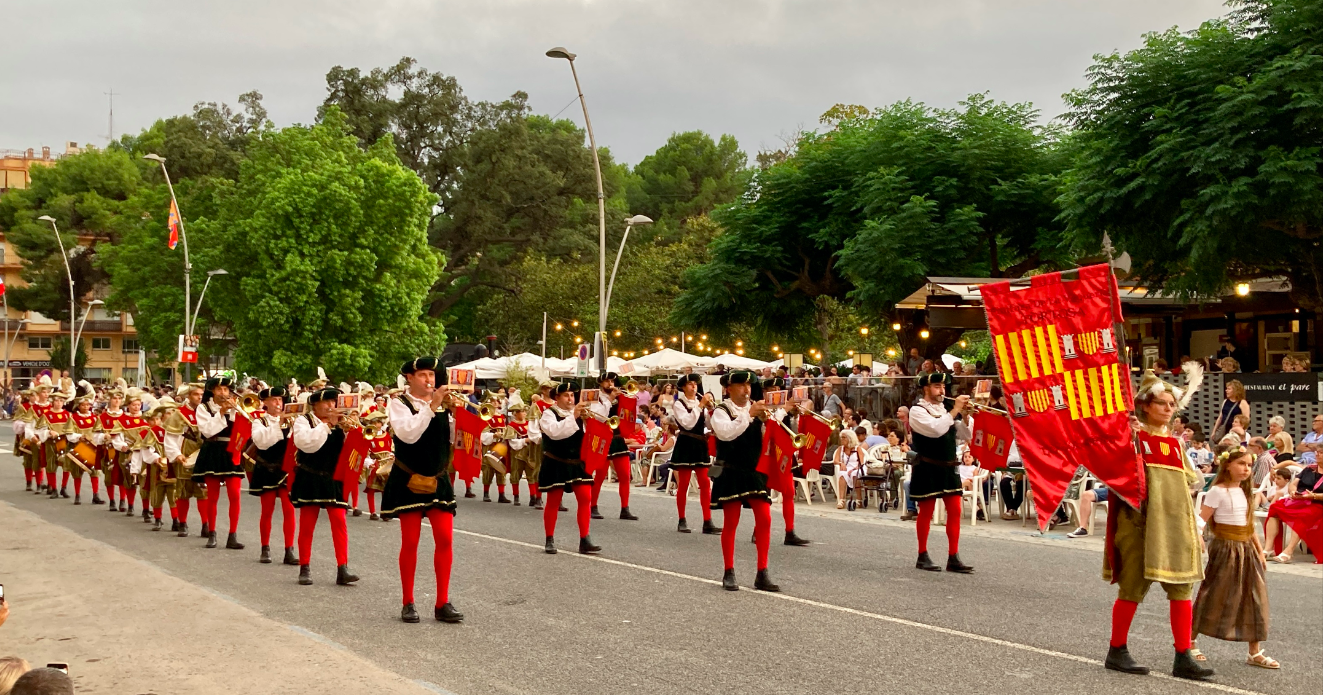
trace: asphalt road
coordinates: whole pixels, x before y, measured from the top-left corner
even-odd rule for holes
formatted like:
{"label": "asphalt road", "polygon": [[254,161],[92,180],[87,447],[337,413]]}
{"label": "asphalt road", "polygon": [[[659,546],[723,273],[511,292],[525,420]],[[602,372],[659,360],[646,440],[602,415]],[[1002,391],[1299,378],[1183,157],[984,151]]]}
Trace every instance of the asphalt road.
{"label": "asphalt road", "polygon": [[[543,555],[540,511],[472,500],[460,502],[451,601],[468,616],[460,627],[430,620],[434,586],[429,554],[418,563],[417,600],[425,620],[418,626],[399,622],[398,524],[350,518],[350,564],[362,579],[355,587],[336,587],[329,530],[323,517],[313,549],[314,587],[298,587],[296,568],[258,564],[258,504],[245,494],[240,536],[246,550],[204,549],[202,538],[150,532],[142,520],[22,492],[21,466],[7,454],[0,462],[0,501],[22,508],[347,650],[442,693],[815,693],[872,690],[936,693],[1017,690],[1057,693],[1317,692],[1323,675],[1323,583],[1317,575],[1269,574],[1273,624],[1267,652],[1285,665],[1278,673],[1245,666],[1245,645],[1200,640],[1218,674],[1212,685],[1119,674],[1103,670],[1114,589],[1099,579],[1100,553],[1019,534],[965,534],[961,556],[978,570],[971,576],[916,571],[912,526],[863,524],[801,513],[797,531],[815,542],[805,549],[772,544],[771,568],[783,594],[754,592],[750,515],[742,520],[736,565],[743,591],[722,592],[719,537],[675,533],[675,499],[635,488],[631,506],[641,521],[620,521],[613,485],[603,491],[604,521],[594,521],[592,537],[605,551],[595,559],[563,551],[574,546],[573,511],[560,517],[560,555]],[[1130,646],[1137,658],[1161,673],[1169,672],[1172,653],[1166,603],[1157,589],[1135,619]],[[944,530],[934,526],[932,544],[939,564],[945,556]],[[774,508],[773,537],[779,540],[783,523]],[[12,442],[8,423],[0,423],[0,442]],[[702,518],[690,499],[691,526]]]}

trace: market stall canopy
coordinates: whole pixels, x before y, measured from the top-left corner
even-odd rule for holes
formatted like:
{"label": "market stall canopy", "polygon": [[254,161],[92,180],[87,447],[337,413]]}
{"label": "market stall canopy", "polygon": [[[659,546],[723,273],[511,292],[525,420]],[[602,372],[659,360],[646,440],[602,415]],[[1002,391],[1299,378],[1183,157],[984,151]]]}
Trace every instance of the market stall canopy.
{"label": "market stall canopy", "polygon": [[631,360],[636,369],[645,368],[652,371],[679,371],[686,367],[699,369],[712,362],[704,358],[668,348],[665,348],[654,353]]}
{"label": "market stall canopy", "polygon": [[730,353],[726,353],[712,358],[713,364],[731,369],[746,369],[759,370],[772,365],[771,363]]}

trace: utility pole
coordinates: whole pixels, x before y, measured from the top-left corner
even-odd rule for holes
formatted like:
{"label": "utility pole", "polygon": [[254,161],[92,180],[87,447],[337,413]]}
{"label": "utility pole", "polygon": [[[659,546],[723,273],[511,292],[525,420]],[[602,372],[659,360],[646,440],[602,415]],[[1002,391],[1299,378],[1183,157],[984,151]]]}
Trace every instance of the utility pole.
{"label": "utility pole", "polygon": [[109,103],[108,128],[108,133],[107,135],[108,143],[113,143],[115,140],[114,119],[113,112],[113,98],[115,94],[112,87],[110,91],[105,93],[108,97]]}

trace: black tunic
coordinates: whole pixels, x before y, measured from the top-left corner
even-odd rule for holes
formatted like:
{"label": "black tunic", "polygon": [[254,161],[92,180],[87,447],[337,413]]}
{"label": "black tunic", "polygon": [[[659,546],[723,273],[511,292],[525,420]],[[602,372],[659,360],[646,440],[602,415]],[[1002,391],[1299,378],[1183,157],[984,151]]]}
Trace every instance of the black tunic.
{"label": "black tunic", "polygon": [[[706,415],[700,410],[696,423],[692,428],[680,429],[668,464],[673,469],[687,470],[710,467],[711,463],[705,431]],[[674,408],[689,408],[678,396],[674,402]]]}
{"label": "black tunic", "polygon": [[[917,457],[911,469],[909,496],[915,500],[960,495],[964,493],[957,468],[958,462],[956,455],[956,428],[953,424],[943,436],[931,438],[912,430],[913,447]],[[921,404],[915,407],[925,407]]]}
{"label": "black tunic", "polygon": [[[558,440],[543,434],[543,457],[538,476],[538,485],[541,490],[569,488],[578,485],[592,484],[593,478],[586,472],[581,456],[583,433],[581,422],[579,428],[572,436]],[[558,421],[564,421],[569,415],[563,416],[554,408],[549,410]]]}
{"label": "black tunic", "polygon": [[[345,500],[344,485],[333,477],[345,439],[345,432],[338,427],[330,428],[330,433],[323,445],[318,451],[310,453],[300,450],[296,454],[297,466],[290,494],[291,501],[294,507],[315,506],[326,508],[349,508],[349,504]],[[313,416],[309,414],[305,415],[310,425],[314,424]]]}
{"label": "black tunic", "polygon": [[[211,437],[205,438],[201,445],[193,472],[193,479],[209,476],[218,477],[243,476],[245,472],[241,464],[235,464],[233,455],[228,451],[233,424],[227,419],[227,424],[222,431]],[[216,415],[216,410],[213,403],[202,404],[210,415]]]}
{"label": "black tunic", "polygon": [[255,464],[249,482],[249,495],[258,496],[264,493],[284,488],[288,485],[288,474],[283,471],[283,462],[287,447],[292,445],[289,440],[289,427],[281,427],[282,439],[268,449],[256,449]]}
{"label": "black tunic", "polygon": [[[718,438],[716,460],[722,467],[722,472],[713,482],[711,494],[711,508],[718,509],[728,502],[742,502],[745,507],[751,507],[749,501],[753,499],[769,500],[768,477],[756,470],[762,447],[763,421],[753,417],[744,432],[732,441],[724,441]],[[733,410],[724,403],[720,406],[734,419]]]}
{"label": "black tunic", "polygon": [[[396,461],[386,481],[383,494],[381,516],[390,519],[407,512],[426,512],[433,508],[455,515],[456,507],[453,490],[449,477],[445,472],[451,450],[450,415],[446,410],[434,415],[427,428],[415,443],[406,443],[397,436],[393,436],[394,452]],[[412,474],[437,477],[436,491],[426,494],[420,494],[410,491],[407,486]],[[404,394],[399,399],[413,414],[417,414],[416,407]]]}

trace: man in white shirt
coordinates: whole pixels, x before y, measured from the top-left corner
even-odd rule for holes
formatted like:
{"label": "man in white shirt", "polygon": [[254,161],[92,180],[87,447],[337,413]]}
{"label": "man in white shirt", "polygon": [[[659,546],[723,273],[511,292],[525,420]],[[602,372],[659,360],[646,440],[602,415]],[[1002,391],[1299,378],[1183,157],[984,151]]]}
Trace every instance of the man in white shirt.
{"label": "man in white shirt", "polygon": [[292,505],[299,509],[298,559],[300,564],[299,585],[311,585],[310,563],[313,537],[320,511],[325,508],[329,519],[337,565],[337,585],[348,585],[359,580],[348,568],[348,546],[346,514],[349,505],[345,498],[344,485],[334,477],[346,434],[340,423],[342,415],[335,409],[340,390],[329,388],[312,392],[307,402],[312,411],[294,420],[291,438],[297,449],[297,467],[290,493]]}
{"label": "man in white shirt", "polygon": [[918,557],[916,568],[929,571],[940,571],[940,567],[930,560],[927,550],[927,539],[937,500],[941,499],[947,511],[946,531],[948,538],[949,553],[946,568],[948,572],[971,573],[974,569],[960,561],[958,551],[963,488],[957,469],[957,440],[968,441],[971,437],[968,426],[959,419],[969,403],[969,395],[955,397],[953,408],[948,412],[945,406],[946,392],[952,380],[950,375],[940,372],[922,374],[918,381],[922,395],[910,412],[909,421],[913,439],[913,449],[918,455],[911,471],[909,496],[917,501],[919,512],[917,521]]}
{"label": "man in white shirt", "polygon": [[772,592],[779,591],[779,587],[770,578],[768,570],[768,552],[770,544],[770,494],[767,476],[757,471],[762,443],[763,417],[771,414],[761,401],[761,386],[756,375],[748,371],[735,371],[722,377],[721,383],[730,396],[713,410],[710,426],[717,440],[717,464],[723,469],[714,482],[712,492],[712,507],[722,509],[725,519],[721,534],[724,565],[723,588],[731,592],[739,589],[734,570],[734,546],[741,510],[745,506],[750,507],[754,515],[754,538],[757,554],[757,569],[755,589]]}
{"label": "man in white shirt", "polygon": [[577,383],[563,382],[553,388],[554,404],[544,411],[538,423],[538,428],[542,435],[543,457],[538,479],[539,488],[547,497],[543,511],[545,535],[545,553],[557,554],[554,539],[556,523],[564,492],[569,489],[576,498],[577,507],[576,514],[580,539],[578,552],[585,554],[600,552],[601,547],[592,543],[589,535],[591,519],[590,513],[593,477],[586,472],[581,456],[581,447],[584,434],[582,420],[590,405],[575,402],[579,389]]}
{"label": "man in white shirt", "polygon": [[289,497],[289,475],[284,466],[289,440],[290,427],[288,422],[282,422],[283,410],[289,392],[283,386],[263,388],[257,395],[263,405],[263,410],[253,415],[251,428],[252,434],[251,442],[255,450],[255,454],[249,488],[250,495],[259,497],[261,508],[259,527],[261,546],[259,562],[266,564],[273,562],[270,555],[270,538],[275,507],[278,501],[281,507],[285,551],[283,561],[284,565],[298,565],[294,551],[296,524],[296,513]]}

